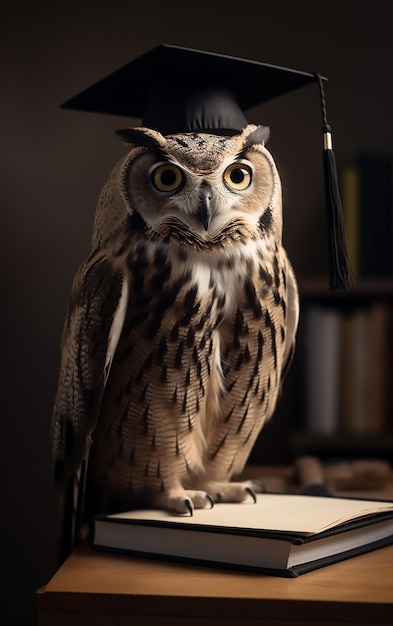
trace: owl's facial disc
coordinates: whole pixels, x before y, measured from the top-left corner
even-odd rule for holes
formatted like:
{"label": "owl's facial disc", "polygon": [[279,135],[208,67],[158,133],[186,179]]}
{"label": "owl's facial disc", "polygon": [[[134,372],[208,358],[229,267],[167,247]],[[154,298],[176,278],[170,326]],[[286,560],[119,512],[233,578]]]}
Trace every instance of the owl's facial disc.
{"label": "owl's facial disc", "polygon": [[[133,180],[130,186],[134,191],[135,205],[141,207],[143,217],[148,225],[155,230],[166,229],[168,221],[179,220],[188,229],[204,239],[209,240],[225,225],[229,225],[231,221],[240,219],[247,222],[254,223],[259,215],[259,207],[254,208],[259,202],[255,199],[255,185],[258,179],[252,162],[238,155],[226,157],[213,168],[205,162],[203,150],[191,162],[178,162],[176,156],[154,162],[154,155],[145,155],[151,164],[147,169],[148,179],[144,178],[144,167],[146,162],[143,157],[137,161],[133,170]],[[149,204],[144,201],[145,197],[150,197]],[[142,199],[143,186],[146,191]],[[149,190],[144,186],[148,182]]]}

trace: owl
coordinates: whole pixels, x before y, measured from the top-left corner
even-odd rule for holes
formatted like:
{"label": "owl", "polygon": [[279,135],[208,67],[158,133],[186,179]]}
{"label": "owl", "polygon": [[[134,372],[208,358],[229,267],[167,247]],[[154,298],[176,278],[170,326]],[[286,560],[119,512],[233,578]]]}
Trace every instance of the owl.
{"label": "owl", "polygon": [[215,502],[243,502],[262,488],[254,481],[236,481],[265,422],[271,418],[294,348],[298,317],[298,293],[295,275],[282,244],[282,204],[280,179],[271,153],[265,148],[269,128],[248,124],[240,134],[229,136],[195,132],[165,136],[146,127],[118,131],[130,149],[113,169],[100,194],[94,222],[91,252],[74,279],[63,336],[60,372],[53,416],[53,446],[58,481],[77,476],[85,485],[89,511],[99,512],[143,506],[166,509],[183,514],[191,514],[195,508],[211,507]]}

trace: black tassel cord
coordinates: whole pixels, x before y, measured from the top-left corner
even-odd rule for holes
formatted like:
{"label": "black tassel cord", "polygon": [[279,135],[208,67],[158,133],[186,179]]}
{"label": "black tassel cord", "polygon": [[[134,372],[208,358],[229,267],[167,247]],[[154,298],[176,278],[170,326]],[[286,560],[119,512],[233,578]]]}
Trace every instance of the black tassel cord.
{"label": "black tassel cord", "polygon": [[352,272],[350,266],[347,252],[343,213],[340,198],[335,158],[332,147],[331,128],[327,121],[326,106],[323,85],[321,76],[316,74],[319,83],[323,120],[323,126],[322,130],[324,137],[323,161],[325,182],[328,231],[329,271],[330,289],[335,290],[348,290],[354,283]]}

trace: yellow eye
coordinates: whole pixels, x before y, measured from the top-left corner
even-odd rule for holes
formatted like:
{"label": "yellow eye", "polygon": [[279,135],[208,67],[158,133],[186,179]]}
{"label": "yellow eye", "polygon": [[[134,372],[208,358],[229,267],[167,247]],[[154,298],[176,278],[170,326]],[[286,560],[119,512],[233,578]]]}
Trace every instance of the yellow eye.
{"label": "yellow eye", "polygon": [[165,192],[170,192],[175,190],[179,188],[183,181],[183,175],[181,171],[177,166],[169,164],[160,165],[154,169],[151,175],[153,185],[155,186],[157,190]]}
{"label": "yellow eye", "polygon": [[239,162],[240,163],[234,163],[227,167],[224,173],[224,180],[228,187],[232,189],[241,191],[246,189],[251,183],[252,176],[252,172],[251,168],[247,165],[243,163]]}

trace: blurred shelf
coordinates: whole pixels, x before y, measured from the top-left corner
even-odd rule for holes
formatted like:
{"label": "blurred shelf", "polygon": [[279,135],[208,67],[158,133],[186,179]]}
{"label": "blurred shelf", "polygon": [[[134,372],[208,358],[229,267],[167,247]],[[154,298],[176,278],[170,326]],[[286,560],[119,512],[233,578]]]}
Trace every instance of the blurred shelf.
{"label": "blurred shelf", "polygon": [[393,299],[393,275],[392,277],[369,279],[358,279],[353,287],[347,291],[341,290],[334,291],[329,289],[329,281],[327,277],[313,278],[299,278],[298,283],[301,300],[315,300],[338,301],[359,300],[381,298]]}
{"label": "blurred shelf", "polygon": [[322,457],[339,458],[359,457],[372,458],[384,458],[388,460],[393,460],[393,433],[364,433],[360,434],[354,433],[339,433],[331,435],[326,435],[308,432],[298,432],[291,433],[290,438],[290,444],[291,454],[295,457],[305,454],[314,454]]}

